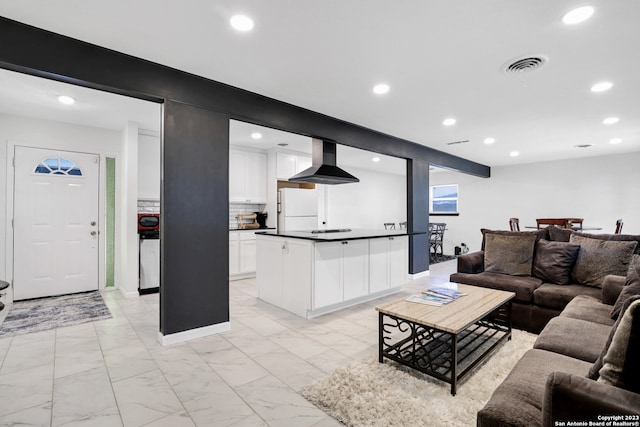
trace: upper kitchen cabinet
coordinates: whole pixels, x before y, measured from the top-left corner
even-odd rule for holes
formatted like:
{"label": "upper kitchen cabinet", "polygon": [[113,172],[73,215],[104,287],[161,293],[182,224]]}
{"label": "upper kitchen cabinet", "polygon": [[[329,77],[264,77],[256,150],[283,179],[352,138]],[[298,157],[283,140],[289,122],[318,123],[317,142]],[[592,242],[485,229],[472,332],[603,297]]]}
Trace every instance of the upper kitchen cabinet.
{"label": "upper kitchen cabinet", "polygon": [[276,175],[278,180],[287,180],[292,176],[312,166],[311,157],[306,155],[286,153],[278,152],[276,162]]}
{"label": "upper kitchen cabinet", "polygon": [[229,156],[229,198],[230,202],[243,203],[266,203],[267,197],[267,157],[266,153],[246,150],[240,150],[231,148]]}
{"label": "upper kitchen cabinet", "polygon": [[161,146],[159,136],[144,134],[139,134],[138,139],[138,199],[160,200],[160,187],[161,175],[160,171],[161,165]]}

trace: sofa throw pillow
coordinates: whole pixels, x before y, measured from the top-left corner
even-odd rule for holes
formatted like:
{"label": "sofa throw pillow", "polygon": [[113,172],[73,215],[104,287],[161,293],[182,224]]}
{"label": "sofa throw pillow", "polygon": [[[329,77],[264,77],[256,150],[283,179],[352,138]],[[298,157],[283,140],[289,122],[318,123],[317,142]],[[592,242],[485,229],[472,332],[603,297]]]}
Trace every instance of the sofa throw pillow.
{"label": "sofa throw pillow", "polygon": [[603,360],[603,366],[599,372],[598,382],[604,383],[631,391],[636,393],[640,392],[640,365],[638,361],[640,357],[640,301],[635,300],[624,313],[614,335],[610,346]]}
{"label": "sofa throw pillow", "polygon": [[640,295],[640,255],[636,255],[634,254],[628,268],[625,284],[617,299],[611,312],[611,318],[616,320],[619,315],[622,306],[629,297],[636,295]]}
{"label": "sofa throw pillow", "polygon": [[612,327],[608,339],[599,356],[590,369],[588,374],[588,378],[595,380],[599,379],[599,372],[603,365],[603,360],[608,351],[614,336],[624,314],[628,308],[632,303],[636,301],[640,301],[640,295],[629,297],[626,301],[625,301],[621,308],[619,317]]}
{"label": "sofa throw pillow", "polygon": [[571,273],[580,249],[579,245],[566,242],[557,242],[541,239],[536,244],[533,262],[532,275],[541,279],[546,282],[563,285],[570,283]]}
{"label": "sofa throw pillow", "polygon": [[554,225],[548,226],[549,236],[549,240],[553,241],[568,242],[570,241],[570,237],[574,230],[571,229],[560,227]]}
{"label": "sofa throw pillow", "polygon": [[485,251],[486,237],[489,234],[496,234],[508,236],[525,236],[532,235],[536,236],[536,240],[543,239],[549,240],[548,228],[544,228],[539,230],[533,231],[513,231],[497,230],[493,230],[481,228],[481,232],[483,236],[481,247],[481,250]]}
{"label": "sofa throw pillow", "polygon": [[577,233],[571,235],[570,242],[581,246],[573,269],[571,275],[572,280],[578,283],[590,286],[601,287],[603,277],[609,274],[625,276],[634,250],[637,244],[637,241],[610,241],[583,237]]}
{"label": "sofa throw pillow", "polygon": [[534,247],[536,240],[536,234],[520,235],[487,234],[484,255],[484,271],[519,276],[531,276]]}

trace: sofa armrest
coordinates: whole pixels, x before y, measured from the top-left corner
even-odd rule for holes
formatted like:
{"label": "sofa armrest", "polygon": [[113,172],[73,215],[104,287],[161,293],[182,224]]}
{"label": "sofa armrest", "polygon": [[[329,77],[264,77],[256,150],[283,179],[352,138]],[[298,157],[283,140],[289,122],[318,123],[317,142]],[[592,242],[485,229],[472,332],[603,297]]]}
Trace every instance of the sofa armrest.
{"label": "sofa armrest", "polygon": [[484,251],[479,251],[457,256],[457,272],[462,273],[474,274],[479,273],[484,271]]}
{"label": "sofa armrest", "polygon": [[598,382],[582,376],[560,372],[554,372],[549,375],[546,383],[542,407],[542,426],[552,426],[569,421],[602,421],[602,416],[621,415],[640,415],[640,394],[635,393],[627,390]]}
{"label": "sofa armrest", "polygon": [[604,277],[602,285],[602,295],[601,299],[604,304],[614,305],[626,281],[626,277],[622,276],[612,275],[608,275]]}

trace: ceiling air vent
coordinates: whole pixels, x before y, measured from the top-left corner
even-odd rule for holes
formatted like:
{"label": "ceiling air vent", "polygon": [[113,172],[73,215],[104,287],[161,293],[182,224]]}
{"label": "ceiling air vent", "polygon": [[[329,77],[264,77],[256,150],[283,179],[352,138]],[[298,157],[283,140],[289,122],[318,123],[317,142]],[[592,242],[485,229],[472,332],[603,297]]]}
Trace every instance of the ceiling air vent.
{"label": "ceiling air vent", "polygon": [[533,56],[528,56],[519,58],[511,61],[504,65],[504,72],[508,74],[516,74],[530,72],[535,70],[539,68],[547,62],[548,58],[542,55],[537,55]]}
{"label": "ceiling air vent", "polygon": [[574,148],[589,148],[593,146],[593,144],[577,144],[579,145],[574,145]]}

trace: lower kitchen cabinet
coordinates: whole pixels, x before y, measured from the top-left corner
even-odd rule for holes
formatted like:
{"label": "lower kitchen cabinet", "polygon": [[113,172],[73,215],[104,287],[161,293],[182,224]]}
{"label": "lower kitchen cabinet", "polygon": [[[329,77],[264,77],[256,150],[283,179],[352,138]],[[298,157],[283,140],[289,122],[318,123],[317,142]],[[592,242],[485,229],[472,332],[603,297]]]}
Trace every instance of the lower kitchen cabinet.
{"label": "lower kitchen cabinet", "polygon": [[[259,235],[257,239],[257,281],[259,298],[303,317],[309,318],[390,293],[397,292],[405,282],[407,269],[407,238],[403,236],[392,239],[387,237],[324,242],[264,235]],[[383,277],[383,285],[377,285],[379,277]]]}
{"label": "lower kitchen cabinet", "polygon": [[229,231],[229,273],[230,279],[238,279],[242,278],[255,277],[256,265],[256,241],[255,232],[251,230],[243,231]]}

